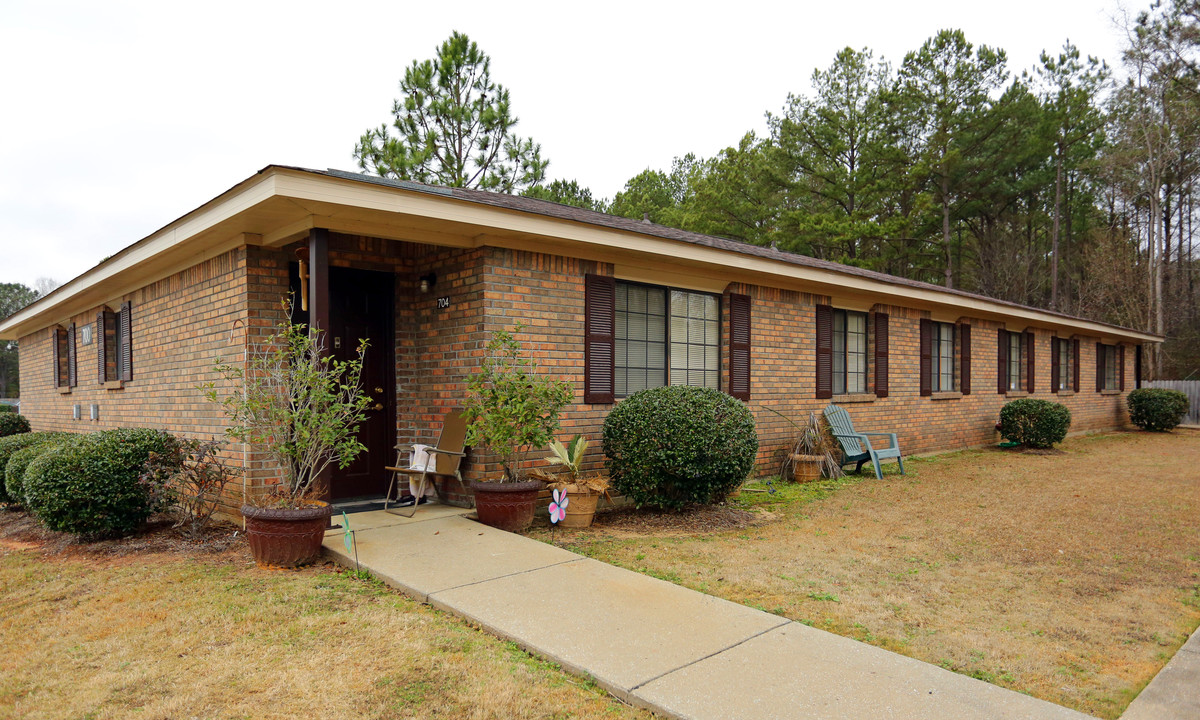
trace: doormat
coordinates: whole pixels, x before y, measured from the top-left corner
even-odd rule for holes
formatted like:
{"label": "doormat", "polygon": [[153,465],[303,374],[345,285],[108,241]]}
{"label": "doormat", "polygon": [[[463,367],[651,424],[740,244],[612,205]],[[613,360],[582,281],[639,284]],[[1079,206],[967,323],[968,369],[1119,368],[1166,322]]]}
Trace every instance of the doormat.
{"label": "doormat", "polygon": [[349,514],[381,510],[385,509],[385,500],[381,497],[376,498],[356,498],[335,502],[333,505],[335,515],[341,512]]}

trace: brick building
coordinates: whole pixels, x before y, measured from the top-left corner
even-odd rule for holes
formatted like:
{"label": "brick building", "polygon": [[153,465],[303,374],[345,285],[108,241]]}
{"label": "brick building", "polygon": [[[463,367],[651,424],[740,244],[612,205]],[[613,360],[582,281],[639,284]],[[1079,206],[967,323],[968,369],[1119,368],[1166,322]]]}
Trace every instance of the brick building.
{"label": "brick building", "polygon": [[[221,411],[205,401],[196,386],[216,379],[215,360],[237,361],[253,341],[282,319],[281,298],[304,287],[308,306],[296,318],[328,329],[333,352],[348,352],[362,336],[371,339],[365,383],[375,402],[362,436],[370,451],[331,480],[334,499],[383,493],[396,439],[433,441],[441,414],[461,404],[466,378],[478,364],[491,331],[523,324],[522,339],[546,372],[573,382],[577,398],[564,415],[564,434],[584,433],[596,439],[611,404],[643,387],[669,383],[706,384],[745,400],[758,421],[761,471],[772,471],[772,455],[791,436],[791,427],[765,407],[796,417],[834,401],[847,406],[859,427],[897,431],[906,454],[990,444],[1001,405],[1016,396],[1055,399],[1071,408],[1074,432],[1122,427],[1127,421],[1123,394],[1137,383],[1142,344],[1162,341],[1158,336],[828,262],[527,198],[393,181],[351,173],[270,166],[0,323],[0,339],[19,339],[23,410],[36,430],[82,431],[121,426],[147,426],[200,438],[222,434]],[[273,473],[250,447],[234,446],[229,457],[243,468],[244,481],[229,499],[229,511]],[[465,467],[468,478],[495,471],[486,457],[476,452]],[[443,490],[460,502],[470,502],[469,489],[450,487]]]}

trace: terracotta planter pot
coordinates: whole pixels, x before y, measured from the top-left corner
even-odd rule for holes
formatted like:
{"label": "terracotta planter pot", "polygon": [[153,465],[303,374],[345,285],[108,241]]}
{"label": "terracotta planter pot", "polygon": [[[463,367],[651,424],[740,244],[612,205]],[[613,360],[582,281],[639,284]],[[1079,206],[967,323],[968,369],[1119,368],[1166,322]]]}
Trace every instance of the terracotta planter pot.
{"label": "terracotta planter pot", "polygon": [[797,482],[809,482],[821,478],[821,470],[822,456],[798,454],[791,454],[790,458],[792,466],[792,472],[793,480]]}
{"label": "terracotta planter pot", "polygon": [[297,567],[311,563],[319,556],[323,539],[332,511],[332,506],[320,502],[319,506],[297,509],[263,508],[246,505],[240,509],[246,521],[246,533],[254,558],[259,565],[275,566],[288,568]]}
{"label": "terracotta planter pot", "polygon": [[474,494],[477,513],[480,522],[495,528],[515,533],[528,529],[532,522],[538,494],[545,484],[540,481],[527,481],[519,483],[475,482],[471,483]]}
{"label": "terracotta planter pot", "polygon": [[566,488],[568,501],[565,518],[558,524],[563,527],[578,528],[586,528],[592,524],[600,495],[569,484]]}

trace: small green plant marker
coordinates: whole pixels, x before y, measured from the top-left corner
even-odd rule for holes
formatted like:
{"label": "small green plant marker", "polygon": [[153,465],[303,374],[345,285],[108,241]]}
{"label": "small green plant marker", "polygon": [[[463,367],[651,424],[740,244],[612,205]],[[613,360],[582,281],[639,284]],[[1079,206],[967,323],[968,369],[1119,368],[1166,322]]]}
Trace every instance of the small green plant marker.
{"label": "small green plant marker", "polygon": [[360,570],[357,552],[357,547],[355,535],[355,531],[351,530],[348,516],[344,510],[342,510],[344,534],[344,543],[347,553],[353,552],[355,560],[355,571],[357,574]]}

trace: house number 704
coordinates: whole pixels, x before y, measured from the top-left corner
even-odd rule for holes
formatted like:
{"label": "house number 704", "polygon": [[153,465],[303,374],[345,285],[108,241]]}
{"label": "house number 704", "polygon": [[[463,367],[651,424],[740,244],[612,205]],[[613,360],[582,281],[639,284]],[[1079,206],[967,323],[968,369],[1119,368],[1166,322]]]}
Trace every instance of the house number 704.
{"label": "house number 704", "polygon": [[436,307],[439,309],[447,309],[450,305],[450,298],[446,296],[436,298]]}

